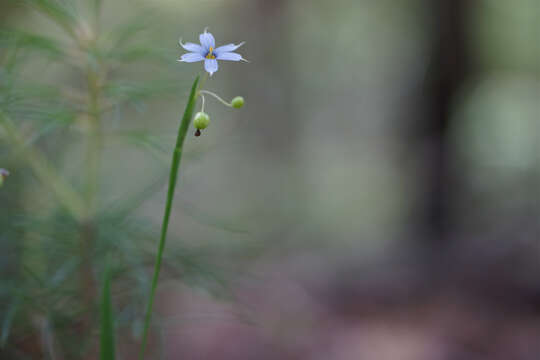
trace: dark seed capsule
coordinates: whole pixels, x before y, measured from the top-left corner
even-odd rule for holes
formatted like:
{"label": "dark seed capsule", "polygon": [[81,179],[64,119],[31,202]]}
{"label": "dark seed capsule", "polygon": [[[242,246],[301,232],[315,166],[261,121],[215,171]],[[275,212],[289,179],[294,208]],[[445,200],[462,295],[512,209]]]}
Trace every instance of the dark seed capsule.
{"label": "dark seed capsule", "polygon": [[200,129],[197,129],[194,135],[197,137],[198,137],[202,134],[201,133]]}

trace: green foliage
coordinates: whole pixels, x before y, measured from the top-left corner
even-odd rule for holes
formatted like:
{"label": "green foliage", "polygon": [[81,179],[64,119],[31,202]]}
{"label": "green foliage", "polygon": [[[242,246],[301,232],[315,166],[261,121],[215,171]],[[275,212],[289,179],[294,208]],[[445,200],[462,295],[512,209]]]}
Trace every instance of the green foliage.
{"label": "green foliage", "polygon": [[[164,61],[173,62],[176,54],[155,47],[140,36],[147,29],[148,17],[140,15],[112,28],[95,25],[104,5],[101,0],[24,0],[24,4],[55,24],[55,29],[37,27],[35,31],[0,28],[0,165],[13,173],[0,190],[0,272],[4,275],[0,281],[0,357],[8,359],[53,358],[55,353],[61,353],[63,358],[79,358],[95,349],[100,326],[104,351],[111,357],[112,326],[110,282],[115,282],[116,326],[121,329],[140,329],[149,289],[155,291],[157,271],[152,282],[148,269],[153,259],[159,228],[138,213],[139,208],[165,186],[168,166],[164,158],[173,146],[173,137],[164,137],[146,129],[123,130],[121,125],[131,122],[133,116],[148,117],[146,113],[130,111],[144,109],[145,104],[186,92],[186,86],[162,69]],[[137,192],[129,191],[102,204],[98,200],[102,178],[100,161],[105,146],[117,138],[159,159],[162,169],[149,184],[142,184]],[[170,265],[170,274],[181,274],[187,283],[224,288],[223,272],[212,264],[209,248],[191,248],[180,245],[163,254],[174,188],[169,188],[168,205],[161,234],[158,270],[162,261]],[[193,89],[180,128],[169,182],[175,184],[184,141],[195,102]],[[82,162],[66,167],[64,159],[71,155],[73,143],[80,144]],[[107,257],[115,258],[114,273],[104,271]],[[101,302],[99,298],[100,288],[97,274],[105,273]],[[152,70],[151,80],[139,71],[141,67]],[[48,346],[39,346],[44,338],[49,339]],[[47,326],[36,326],[37,318]]]}
{"label": "green foliage", "polygon": [[23,49],[26,51],[34,51],[42,55],[48,56],[57,60],[65,56],[62,46],[57,40],[41,35],[29,33],[21,30],[13,29],[4,29],[0,31],[0,48],[9,49]]}
{"label": "green foliage", "polygon": [[54,0],[24,0],[24,2],[30,5],[56,23],[71,35],[74,35],[74,27],[77,21],[77,13],[72,1]]}
{"label": "green foliage", "polygon": [[101,318],[100,319],[101,323],[100,342],[100,360],[115,360],[115,341],[114,322],[111,295],[111,276],[109,267],[109,263],[106,266],[103,283],[102,296],[100,307]]}
{"label": "green foliage", "polygon": [[169,184],[164,214],[158,251],[156,258],[154,273],[151,288],[149,301],[145,319],[143,337],[140,358],[144,358],[148,333],[152,312],[154,299],[160,272],[166,240],[169,222],[174,196],[183,149],[184,142],[193,114],[197,97],[198,86],[199,82],[199,77],[197,77],[192,86],[190,94],[179,129],[175,148],[173,152],[172,161],[169,180]]}

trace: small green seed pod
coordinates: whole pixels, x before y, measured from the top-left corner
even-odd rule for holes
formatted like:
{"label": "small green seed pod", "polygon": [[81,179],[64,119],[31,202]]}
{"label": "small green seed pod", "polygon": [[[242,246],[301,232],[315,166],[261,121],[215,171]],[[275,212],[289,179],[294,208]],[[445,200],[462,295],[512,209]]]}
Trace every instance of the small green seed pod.
{"label": "small green seed pod", "polygon": [[239,96],[236,96],[231,102],[231,104],[233,107],[238,109],[243,107],[245,102],[243,97]]}
{"label": "small green seed pod", "polygon": [[205,113],[203,112],[199,112],[195,115],[193,123],[194,127],[198,130],[202,130],[208,127],[210,120],[209,116]]}

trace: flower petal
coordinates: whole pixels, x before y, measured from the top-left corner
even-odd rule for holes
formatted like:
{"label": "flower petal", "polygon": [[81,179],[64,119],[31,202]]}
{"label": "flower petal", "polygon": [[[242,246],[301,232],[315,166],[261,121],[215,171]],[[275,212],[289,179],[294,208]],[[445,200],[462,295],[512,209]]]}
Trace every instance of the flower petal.
{"label": "flower petal", "polygon": [[179,61],[185,62],[189,63],[196,62],[204,60],[204,56],[200,55],[202,54],[191,52],[193,53],[187,53],[181,56],[181,58]]}
{"label": "flower petal", "polygon": [[210,75],[211,76],[216,72],[218,71],[218,63],[216,59],[205,59],[205,63],[204,65],[205,69]]}
{"label": "flower petal", "polygon": [[210,47],[215,48],[215,40],[212,34],[207,32],[206,28],[203,34],[200,34],[200,42],[203,48],[204,48],[209,51]]}
{"label": "flower petal", "polygon": [[242,55],[232,52],[221,52],[223,53],[219,53],[216,58],[219,60],[238,61],[239,61],[243,60]]}
{"label": "flower petal", "polygon": [[225,45],[219,47],[214,50],[214,53],[219,54],[223,52],[230,52],[234,51],[243,45],[244,45],[245,42],[243,42],[237,45],[233,44],[229,44]]}
{"label": "flower petal", "polygon": [[182,39],[180,39],[179,44],[187,51],[198,53],[199,53],[204,56],[204,53],[207,51],[200,45],[196,44],[189,42],[188,42],[184,44],[182,43]]}

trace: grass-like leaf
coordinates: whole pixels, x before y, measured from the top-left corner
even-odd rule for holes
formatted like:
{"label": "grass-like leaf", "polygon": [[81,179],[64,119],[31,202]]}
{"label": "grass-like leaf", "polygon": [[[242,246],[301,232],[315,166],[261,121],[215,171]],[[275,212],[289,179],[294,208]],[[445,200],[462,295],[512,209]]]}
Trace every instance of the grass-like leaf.
{"label": "grass-like leaf", "polygon": [[198,75],[193,84],[181,123],[179,128],[177,140],[175,148],[173,152],[172,162],[169,179],[169,184],[166,203],[163,220],[160,239],[150,293],[145,319],[141,349],[140,354],[140,359],[143,359],[146,348],[148,332],[150,324],[154,299],[158,280],[165,246],[168,227],[173,201],[182,154],[184,141],[192,118],[197,96],[199,77]]}
{"label": "grass-like leaf", "polygon": [[111,279],[109,264],[105,271],[103,286],[101,304],[100,303],[101,321],[100,344],[100,360],[115,360],[115,346],[114,323],[112,307],[110,283]]}

